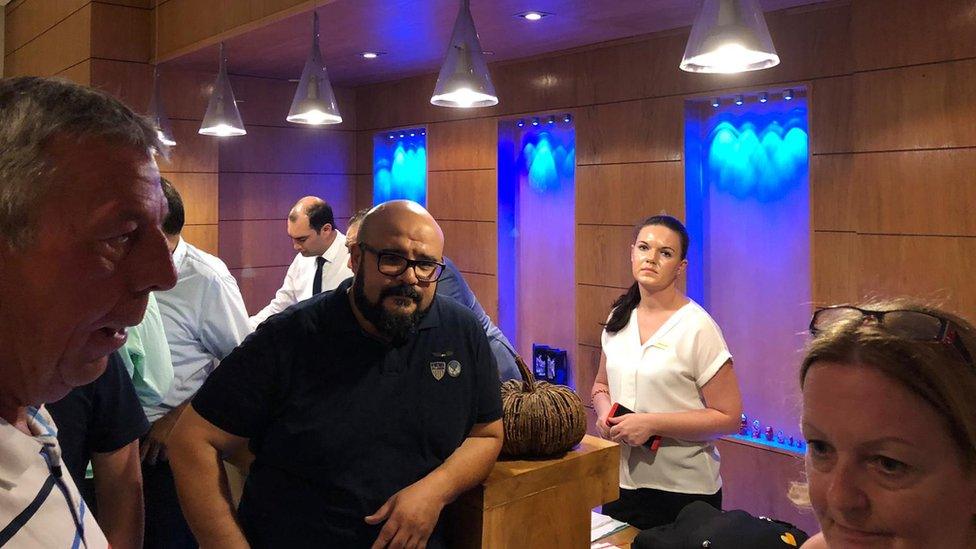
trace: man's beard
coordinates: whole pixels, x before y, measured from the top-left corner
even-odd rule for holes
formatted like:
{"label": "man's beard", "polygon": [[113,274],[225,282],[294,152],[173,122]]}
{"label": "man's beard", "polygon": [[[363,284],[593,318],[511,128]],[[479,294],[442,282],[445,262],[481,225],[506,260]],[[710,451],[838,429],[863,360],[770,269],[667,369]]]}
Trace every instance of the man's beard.
{"label": "man's beard", "polygon": [[[363,317],[376,327],[379,332],[390,339],[395,343],[401,343],[416,332],[417,327],[429,309],[421,310],[420,304],[422,296],[416,289],[408,285],[401,285],[382,289],[376,303],[371,303],[365,295],[362,272],[362,266],[354,278],[353,287],[353,295],[355,303]],[[383,300],[389,296],[404,297],[412,300],[416,305],[415,309],[411,314],[406,314],[390,311],[383,306]]]}

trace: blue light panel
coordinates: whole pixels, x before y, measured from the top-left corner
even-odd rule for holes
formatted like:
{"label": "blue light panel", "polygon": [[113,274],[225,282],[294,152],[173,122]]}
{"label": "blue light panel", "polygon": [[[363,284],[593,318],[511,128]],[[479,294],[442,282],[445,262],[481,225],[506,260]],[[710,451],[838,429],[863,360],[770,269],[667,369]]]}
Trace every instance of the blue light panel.
{"label": "blue light panel", "polygon": [[421,128],[378,133],[374,136],[373,159],[373,172],[374,176],[373,199],[374,205],[393,199],[408,199],[426,206],[427,174],[426,131]]}

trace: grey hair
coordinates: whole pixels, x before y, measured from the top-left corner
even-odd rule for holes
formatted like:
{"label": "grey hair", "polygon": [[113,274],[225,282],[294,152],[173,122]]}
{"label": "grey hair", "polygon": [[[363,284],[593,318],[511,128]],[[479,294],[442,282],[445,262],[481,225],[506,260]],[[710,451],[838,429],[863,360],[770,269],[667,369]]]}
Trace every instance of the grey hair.
{"label": "grey hair", "polygon": [[51,178],[47,177],[52,167],[44,149],[53,137],[67,135],[79,139],[98,138],[146,150],[147,155],[167,152],[151,123],[118,100],[105,93],[56,78],[16,77],[0,79],[0,242],[12,248],[21,248],[28,244],[34,228],[33,209],[50,189]]}

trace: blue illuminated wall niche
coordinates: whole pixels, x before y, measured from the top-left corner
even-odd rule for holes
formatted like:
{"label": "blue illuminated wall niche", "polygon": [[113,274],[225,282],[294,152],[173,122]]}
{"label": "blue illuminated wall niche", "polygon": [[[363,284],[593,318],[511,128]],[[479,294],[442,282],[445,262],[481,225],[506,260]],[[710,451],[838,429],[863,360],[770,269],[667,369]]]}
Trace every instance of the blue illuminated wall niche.
{"label": "blue illuminated wall niche", "polygon": [[394,199],[408,199],[426,206],[427,176],[426,128],[414,128],[379,133],[374,135],[373,146],[373,205]]}
{"label": "blue illuminated wall niche", "polygon": [[[747,436],[752,438],[753,422],[758,420],[762,443],[775,443],[781,430],[784,441],[799,439],[797,370],[811,308],[808,118],[805,89],[763,91],[686,103],[686,197],[687,219],[692,241],[689,257],[688,294],[707,309],[719,325],[733,354],[748,419]],[[766,432],[771,426],[773,441],[766,441]]]}
{"label": "blue illuminated wall niche", "polygon": [[572,372],[576,354],[575,315],[575,132],[572,116],[560,113],[499,122],[498,167],[498,246],[499,326],[523,357],[531,357],[533,343],[567,350],[570,384],[574,384]]}

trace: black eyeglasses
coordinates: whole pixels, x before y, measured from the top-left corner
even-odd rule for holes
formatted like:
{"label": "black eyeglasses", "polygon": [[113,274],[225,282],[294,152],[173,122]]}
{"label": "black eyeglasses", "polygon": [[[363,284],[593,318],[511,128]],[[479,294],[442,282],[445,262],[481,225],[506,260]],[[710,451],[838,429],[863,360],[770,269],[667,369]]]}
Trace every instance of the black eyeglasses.
{"label": "black eyeglasses", "polygon": [[925,312],[910,310],[871,311],[848,305],[841,305],[817,309],[812,317],[809,328],[812,335],[816,336],[838,322],[857,321],[872,319],[894,335],[920,341],[933,341],[954,347],[968,364],[973,365],[972,355],[959,337],[959,328],[953,321]]}
{"label": "black eyeglasses", "polygon": [[379,250],[364,243],[357,243],[361,248],[377,255],[377,263],[378,271],[386,276],[395,277],[404,273],[408,268],[413,267],[417,279],[423,282],[436,282],[444,272],[445,264],[430,260],[411,260],[397,253]]}

